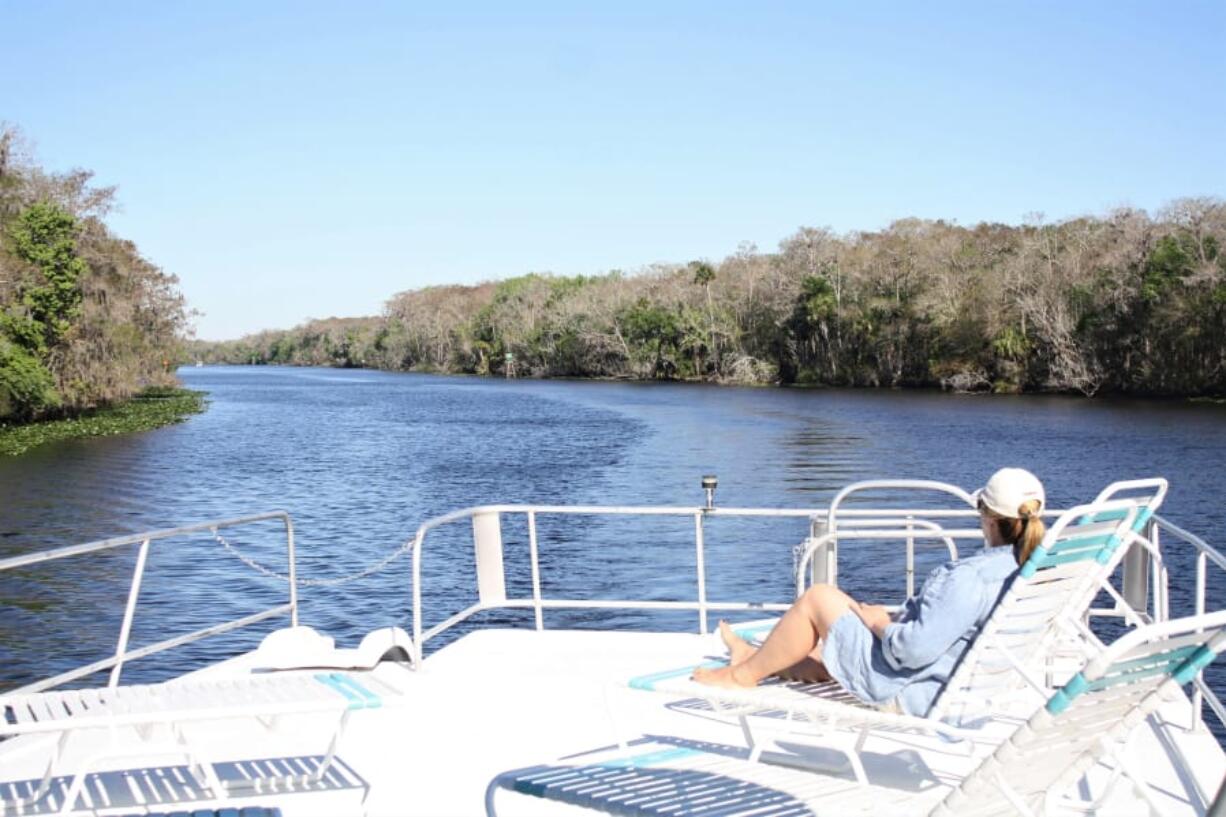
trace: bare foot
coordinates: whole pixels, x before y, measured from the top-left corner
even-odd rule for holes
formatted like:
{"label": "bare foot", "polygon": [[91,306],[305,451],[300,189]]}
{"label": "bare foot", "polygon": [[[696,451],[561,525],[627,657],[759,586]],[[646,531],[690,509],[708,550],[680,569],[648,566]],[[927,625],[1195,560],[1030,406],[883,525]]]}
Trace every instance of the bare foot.
{"label": "bare foot", "polygon": [[750,644],[733,630],[727,621],[720,620],[719,625],[719,633],[730,654],[731,664],[735,665],[741,663],[749,658],[758,650]]}
{"label": "bare foot", "polygon": [[743,675],[743,668],[737,664],[716,668],[707,668],[701,667],[695,668],[692,677],[694,681],[706,685],[734,689],[743,689],[757,686],[752,682],[745,682],[738,677],[738,670]]}

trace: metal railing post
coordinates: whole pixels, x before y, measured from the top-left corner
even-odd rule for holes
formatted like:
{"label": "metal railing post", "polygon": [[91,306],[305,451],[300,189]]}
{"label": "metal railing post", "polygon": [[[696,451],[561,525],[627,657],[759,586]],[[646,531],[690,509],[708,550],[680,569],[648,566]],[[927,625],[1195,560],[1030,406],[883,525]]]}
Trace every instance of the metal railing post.
{"label": "metal railing post", "polygon": [[[1170,619],[1169,584],[1169,574],[1164,557],[1159,563],[1157,572],[1160,583],[1159,596],[1161,603],[1161,621],[1166,621]],[[1153,543],[1156,550],[1161,554],[1160,530],[1155,527]]]}
{"label": "metal railing post", "polygon": [[283,516],[286,528],[287,544],[288,574],[291,627],[297,627],[299,623],[297,578],[296,573],[296,556],[293,523],[288,513]]}
{"label": "metal railing post", "polygon": [[423,525],[418,530],[413,541],[411,552],[413,623],[412,621],[413,634],[412,638],[415,652],[413,668],[420,670],[424,656],[424,645],[422,635],[422,600],[421,577],[421,556],[427,528]]}
{"label": "metal railing post", "polygon": [[906,527],[907,534],[906,545],[906,593],[908,599],[915,595],[915,543],[913,533],[912,517],[908,516]]}
{"label": "metal railing post", "polygon": [[116,662],[111,671],[107,687],[115,688],[118,684],[124,663],[124,658],[127,648],[145,566],[150,545],[150,539],[146,538],[142,542],[139,549],[132,582],[129,592],[117,645],[115,657]]}
{"label": "metal railing post", "polygon": [[[822,583],[832,583],[832,578],[829,573],[829,560],[827,554],[832,545],[828,542],[822,545],[819,550],[815,552],[810,564],[810,586]],[[823,521],[814,518],[811,524],[811,539],[816,540],[822,539],[831,531],[831,522],[829,518]],[[799,574],[796,580],[800,581]]]}
{"label": "metal railing post", "polygon": [[696,567],[697,573],[699,619],[700,633],[704,635],[708,633],[707,603],[705,579],[704,536],[703,514],[701,511],[695,514]]}
{"label": "metal railing post", "polygon": [[483,605],[496,605],[507,600],[507,596],[501,524],[501,514],[495,511],[474,514],[471,521],[473,533],[474,549],[479,599]]}
{"label": "metal railing post", "polygon": [[839,541],[836,533],[830,540],[826,548],[826,569],[827,581],[831,586],[838,587],[838,553]]}
{"label": "metal railing post", "polygon": [[[1195,599],[1195,615],[1200,616],[1205,614],[1207,575],[1206,577],[1208,560],[1206,553],[1202,551],[1197,553],[1196,564]],[[1192,702],[1194,715],[1193,724],[1204,726],[1203,713],[1204,695],[1199,685],[1194,685]]]}
{"label": "metal railing post", "polygon": [[543,630],[542,596],[541,592],[536,521],[535,511],[530,510],[527,514],[528,523],[533,601],[535,616],[535,626],[538,631]]}

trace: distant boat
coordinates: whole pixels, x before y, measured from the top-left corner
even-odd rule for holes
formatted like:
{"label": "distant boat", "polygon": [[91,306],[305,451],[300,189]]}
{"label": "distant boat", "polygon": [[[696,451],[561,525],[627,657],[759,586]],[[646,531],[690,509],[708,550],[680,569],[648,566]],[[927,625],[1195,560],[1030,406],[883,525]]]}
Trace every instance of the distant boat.
{"label": "distant boat", "polygon": [[201,360],[197,360],[195,363],[196,368],[197,367],[201,367],[204,365]]}

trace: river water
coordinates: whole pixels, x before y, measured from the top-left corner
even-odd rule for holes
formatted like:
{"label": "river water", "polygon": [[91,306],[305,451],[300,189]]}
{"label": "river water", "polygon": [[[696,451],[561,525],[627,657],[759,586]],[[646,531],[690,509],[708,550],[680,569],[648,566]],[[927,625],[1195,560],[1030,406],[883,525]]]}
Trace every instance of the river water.
{"label": "river water", "polygon": [[[1221,503],[1226,495],[1226,406],[1029,396],[961,396],[920,392],[754,389],[685,385],[474,379],[345,370],[262,367],[202,367],[179,372],[187,387],[209,391],[210,409],[180,425],[135,435],[63,442],[0,461],[0,557],[156,528],[275,509],[288,510],[295,520],[301,576],[329,580],[353,574],[393,552],[430,516],[469,505],[497,502],[698,505],[701,474],[717,473],[719,506],[823,507],[839,487],[856,480],[889,477],[937,479],[974,490],[1000,465],[1026,466],[1045,480],[1051,508],[1087,501],[1111,480],[1158,474],[1172,482],[1163,515],[1221,548]],[[101,658],[113,650],[136,551],[128,549],[0,575],[0,690]],[[649,523],[541,520],[542,579],[547,597],[693,599],[693,521],[667,518]],[[158,543],[152,550],[131,644],[136,646],[250,613],[285,599],[285,585],[252,571],[210,535]],[[778,601],[788,599],[793,547],[805,535],[804,523],[713,520],[708,529],[709,596],[725,600]],[[391,623],[409,628],[411,605],[408,561],[401,558],[376,574],[347,584],[303,589],[303,619],[349,646],[370,630]],[[428,625],[472,600],[471,554],[465,529],[452,529],[431,540],[425,556]],[[903,594],[901,548],[884,545],[843,548],[840,581],[854,593],[895,602]],[[694,627],[694,615],[559,611],[546,616],[549,626]],[[135,663],[124,677],[135,680],[187,669],[213,655],[250,647],[261,634],[240,632],[177,651],[156,669]],[[275,525],[223,532],[230,547],[276,571],[284,570],[284,541]],[[526,593],[526,536],[511,524],[506,545],[511,588]],[[1187,611],[1190,573],[1183,569],[1172,606]],[[1226,583],[1212,577],[1209,606],[1220,606]],[[483,622],[529,624],[530,617],[506,614]],[[922,569],[941,559],[932,549],[921,556]],[[1190,562],[1171,554],[1177,573]]]}

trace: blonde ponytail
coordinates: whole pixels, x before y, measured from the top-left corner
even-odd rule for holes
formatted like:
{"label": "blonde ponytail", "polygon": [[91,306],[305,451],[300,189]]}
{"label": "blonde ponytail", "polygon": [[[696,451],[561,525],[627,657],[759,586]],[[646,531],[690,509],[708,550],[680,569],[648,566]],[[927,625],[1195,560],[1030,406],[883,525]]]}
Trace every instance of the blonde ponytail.
{"label": "blonde ponytail", "polygon": [[1003,543],[1012,544],[1015,560],[1019,566],[1024,564],[1041,542],[1046,532],[1045,525],[1040,516],[1041,504],[1039,500],[1031,499],[1019,506],[1016,518],[999,516],[989,510],[986,511],[997,525]]}
{"label": "blonde ponytail", "polygon": [[1013,542],[1015,559],[1019,566],[1025,563],[1044,538],[1045,532],[1045,525],[1040,516],[1040,504],[1038,500],[1030,500],[1018,507],[1021,524],[1020,536]]}

